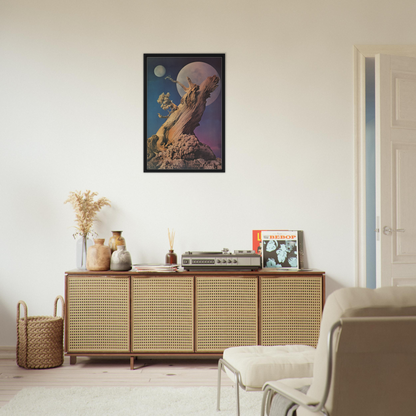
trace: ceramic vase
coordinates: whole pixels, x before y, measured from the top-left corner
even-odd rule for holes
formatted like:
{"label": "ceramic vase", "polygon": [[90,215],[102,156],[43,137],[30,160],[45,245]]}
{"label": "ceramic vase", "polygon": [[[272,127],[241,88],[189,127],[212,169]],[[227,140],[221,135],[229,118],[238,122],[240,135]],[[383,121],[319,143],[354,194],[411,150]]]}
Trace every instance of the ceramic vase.
{"label": "ceramic vase", "polygon": [[177,257],[176,252],[175,254],[173,250],[168,250],[170,251],[166,254],[165,261],[166,264],[177,264]]}
{"label": "ceramic vase", "polygon": [[126,243],[124,237],[121,236],[122,232],[123,231],[112,231],[113,235],[110,237],[109,242],[109,246],[111,250],[111,254],[112,253],[117,250],[117,247],[121,245],[126,247]]}
{"label": "ceramic vase", "polygon": [[77,269],[82,270],[86,270],[87,251],[89,247],[93,245],[93,241],[92,240],[85,237],[80,237],[76,242],[76,265]]}
{"label": "ceramic vase", "polygon": [[87,262],[86,266],[88,271],[104,271],[110,269],[111,251],[109,247],[104,245],[105,239],[94,239],[94,245],[88,248],[87,255]]}
{"label": "ceramic vase", "polygon": [[130,252],[126,251],[125,246],[119,245],[118,247],[117,245],[117,250],[112,253],[111,258],[110,269],[114,271],[126,271],[131,270],[132,266],[132,262]]}

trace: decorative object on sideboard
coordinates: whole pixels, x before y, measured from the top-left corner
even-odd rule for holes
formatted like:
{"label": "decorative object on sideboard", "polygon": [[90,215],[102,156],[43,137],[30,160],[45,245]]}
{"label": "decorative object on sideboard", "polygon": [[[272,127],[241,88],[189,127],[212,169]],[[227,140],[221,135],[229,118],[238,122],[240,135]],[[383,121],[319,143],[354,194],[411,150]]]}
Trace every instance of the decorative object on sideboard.
{"label": "decorative object on sideboard", "polygon": [[[26,303],[22,300],[17,303],[17,335],[16,358],[17,365],[24,368],[37,369],[51,368],[60,366],[64,363],[63,337],[65,302],[62,296],[57,296],[54,305],[54,316],[27,316],[28,312]],[[61,300],[62,310],[62,317],[57,316],[57,306],[58,300]],[[24,316],[20,318],[20,306],[23,306],[24,312]]]}
{"label": "decorative object on sideboard", "polygon": [[88,249],[87,256],[87,270],[92,271],[105,271],[110,269],[111,255],[111,251],[109,247],[104,245],[105,239],[94,239],[95,244]]}
{"label": "decorative object on sideboard", "polygon": [[234,250],[233,254],[226,247],[220,252],[210,252],[192,251],[185,252],[182,256],[181,266],[188,271],[202,271],[206,270],[211,271],[225,271],[229,270],[240,271],[254,271],[261,268],[261,255],[256,254],[254,250]]}
{"label": "decorative object on sideboard", "polygon": [[112,231],[113,235],[110,237],[109,242],[109,246],[111,250],[111,253],[114,253],[117,249],[118,246],[122,246],[126,247],[126,245],[125,238],[121,236],[122,232],[123,231]]}
{"label": "decorative object on sideboard", "polygon": [[275,269],[284,268],[296,270],[305,268],[304,259],[304,236],[302,230],[289,230],[253,230],[253,248],[258,254],[262,255],[262,267]]}
{"label": "decorative object on sideboard", "polygon": [[124,245],[118,245],[117,250],[112,253],[111,258],[110,266],[110,270],[117,271],[127,271],[131,270],[132,266],[132,262],[130,253],[126,250]]}
{"label": "decorative object on sideboard", "polygon": [[89,236],[97,234],[92,230],[93,223],[98,212],[105,206],[111,206],[110,201],[104,197],[100,198],[96,201],[93,199],[99,194],[88,190],[83,193],[79,191],[74,192],[70,192],[68,199],[64,203],[70,203],[75,211],[76,219],[76,232],[72,235],[75,239],[78,235],[81,240],[77,242],[76,263],[78,269],[86,270],[86,260],[88,248],[92,245],[92,241],[88,239]]}
{"label": "decorative object on sideboard", "polygon": [[169,244],[170,248],[168,253],[166,254],[165,261],[166,264],[177,264],[177,256],[173,249],[174,242],[175,232],[173,229],[172,232],[168,229],[168,234]]}
{"label": "decorative object on sideboard", "polygon": [[81,237],[77,239],[76,244],[76,265],[77,269],[84,270],[86,270],[86,264],[87,254],[88,248],[92,246],[94,244],[92,240],[88,238],[84,237]]}

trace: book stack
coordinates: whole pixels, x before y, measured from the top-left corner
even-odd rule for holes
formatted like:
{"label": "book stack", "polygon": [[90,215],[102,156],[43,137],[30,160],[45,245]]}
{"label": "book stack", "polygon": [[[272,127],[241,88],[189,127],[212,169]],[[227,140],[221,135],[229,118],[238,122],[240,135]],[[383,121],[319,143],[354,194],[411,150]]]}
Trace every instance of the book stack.
{"label": "book stack", "polygon": [[139,272],[150,272],[148,271],[157,272],[175,272],[179,269],[179,265],[175,264],[170,265],[162,264],[136,264],[132,266],[132,271]]}

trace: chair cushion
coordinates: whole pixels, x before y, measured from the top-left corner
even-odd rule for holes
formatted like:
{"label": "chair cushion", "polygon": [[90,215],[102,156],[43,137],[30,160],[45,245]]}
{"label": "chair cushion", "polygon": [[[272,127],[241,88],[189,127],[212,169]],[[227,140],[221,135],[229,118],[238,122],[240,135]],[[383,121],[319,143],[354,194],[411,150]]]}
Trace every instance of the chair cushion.
{"label": "chair cushion", "polygon": [[[257,389],[262,388],[265,382],[287,378],[295,378],[312,377],[313,371],[313,365],[315,354],[315,348],[310,346],[302,345],[287,345],[285,346],[245,346],[233,347],[225,349],[223,355],[224,359],[241,373],[242,383],[248,388]],[[235,377],[227,368],[226,371],[227,375],[234,381]]]}

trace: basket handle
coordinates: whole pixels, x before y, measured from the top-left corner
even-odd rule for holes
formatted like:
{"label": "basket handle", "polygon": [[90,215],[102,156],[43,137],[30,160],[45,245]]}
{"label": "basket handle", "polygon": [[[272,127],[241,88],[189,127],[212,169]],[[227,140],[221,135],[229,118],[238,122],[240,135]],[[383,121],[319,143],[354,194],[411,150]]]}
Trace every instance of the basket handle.
{"label": "basket handle", "polygon": [[27,306],[25,302],[21,300],[20,300],[17,305],[17,323],[19,323],[20,317],[20,305],[22,305],[24,310],[24,320],[26,323],[27,319]]}
{"label": "basket handle", "polygon": [[57,315],[57,305],[59,300],[61,300],[62,308],[62,317],[64,320],[65,316],[65,302],[62,296],[58,295],[55,300],[54,305],[54,315],[52,316],[56,317]]}
{"label": "basket handle", "polygon": [[[27,347],[28,342],[27,329],[27,306],[24,301],[20,300],[17,305],[17,333],[16,354],[16,358],[18,365],[22,367],[27,368],[27,352],[28,354]],[[19,332],[20,310],[20,305],[22,305],[24,310],[23,325],[23,339],[20,339]],[[19,356],[21,347],[24,352],[23,358],[23,362],[19,362]]]}

